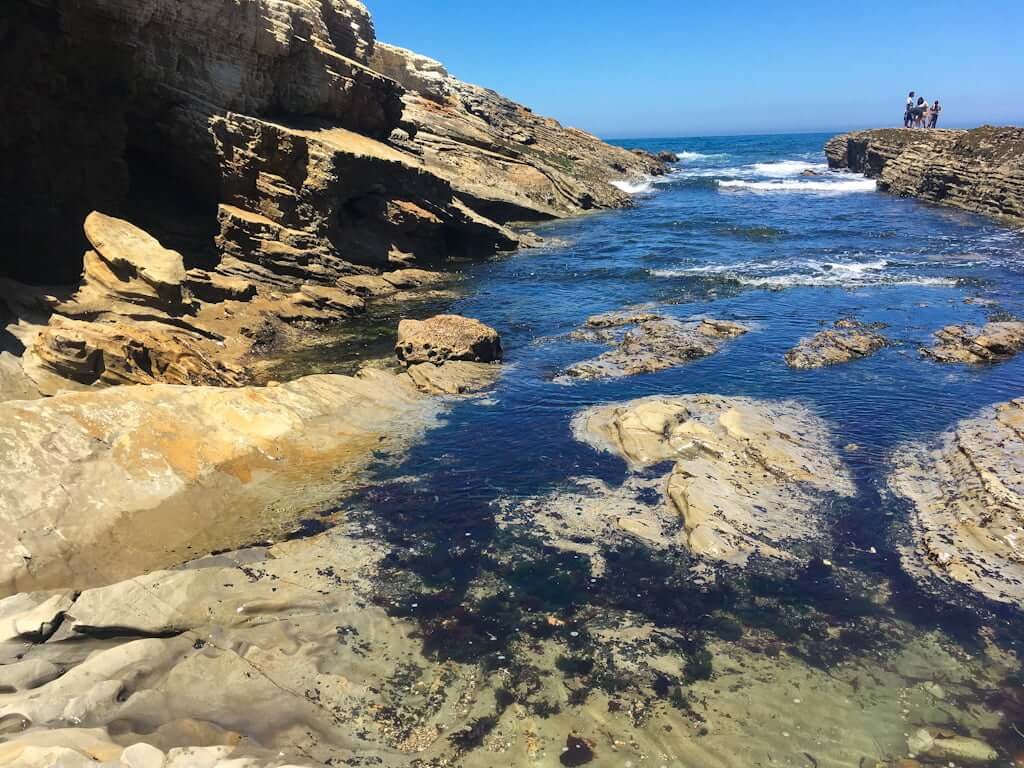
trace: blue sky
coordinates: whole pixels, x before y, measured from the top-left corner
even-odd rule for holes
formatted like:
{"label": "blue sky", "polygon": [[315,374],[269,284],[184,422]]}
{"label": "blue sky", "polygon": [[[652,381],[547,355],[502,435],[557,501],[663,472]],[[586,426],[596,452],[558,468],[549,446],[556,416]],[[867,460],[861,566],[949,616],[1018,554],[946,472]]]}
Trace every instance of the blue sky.
{"label": "blue sky", "polygon": [[985,123],[1024,124],[1024,0],[904,0],[835,2],[639,0],[630,3],[608,0],[365,0],[374,14],[379,38],[440,59],[459,78],[491,87],[541,113],[610,138],[839,130],[899,123],[907,90],[942,100],[944,125],[961,127]]}

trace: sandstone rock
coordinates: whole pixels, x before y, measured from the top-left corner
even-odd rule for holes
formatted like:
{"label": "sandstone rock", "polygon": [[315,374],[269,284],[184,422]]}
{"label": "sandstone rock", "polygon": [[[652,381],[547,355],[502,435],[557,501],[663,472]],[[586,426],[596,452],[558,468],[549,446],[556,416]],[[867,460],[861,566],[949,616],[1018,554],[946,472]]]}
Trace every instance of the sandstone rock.
{"label": "sandstone rock", "polygon": [[828,492],[847,497],[854,493],[851,477],[832,447],[827,427],[807,410],[793,403],[777,403],[706,395],[671,398],[649,398],[618,405],[600,406],[584,412],[573,421],[577,437],[600,449],[619,455],[636,469],[669,461],[676,463],[665,485],[666,503],[682,519],[685,529],[684,545],[694,553],[713,560],[742,564],[754,553],[785,560],[794,557],[789,545],[818,539],[822,528],[821,499]]}
{"label": "sandstone rock", "polygon": [[492,364],[450,360],[441,365],[430,363],[420,363],[409,367],[407,373],[420,391],[432,395],[456,395],[477,392],[494,384],[501,373],[501,368]]}
{"label": "sandstone rock", "polygon": [[405,49],[383,43],[376,43],[369,64],[373,69],[398,82],[404,88],[437,102],[444,102],[451,93],[448,73],[443,64],[430,58]]}
{"label": "sandstone rock", "polygon": [[0,479],[0,589],[7,592],[30,585],[86,586],[178,562],[201,552],[244,543],[264,531],[280,531],[292,513],[277,512],[275,500],[287,496],[290,511],[329,497],[379,449],[401,446],[428,423],[433,408],[406,377],[368,371],[357,377],[315,376],[272,388],[223,389],[153,386],[64,395],[47,400],[0,403],[0,460],[6,468]]}
{"label": "sandstone rock", "polygon": [[676,153],[668,151],[662,151],[655,154],[656,158],[663,163],[669,164],[674,163],[678,161],[678,157]]}
{"label": "sandstone rock", "polygon": [[1024,597],[1024,556],[1020,543],[1024,533],[1024,400],[1012,400],[959,423],[954,430],[942,435],[937,445],[907,445],[896,453],[890,487],[913,505],[911,519],[913,544],[902,551],[904,567],[923,580],[936,576],[964,584],[994,600],[1018,604]]}
{"label": "sandstone rock", "polygon": [[921,353],[939,362],[990,363],[1007,359],[1024,349],[1024,322],[1014,321],[988,323],[980,328],[973,326],[948,326],[935,333],[936,343],[932,348],[922,348]]}
{"label": "sandstone rock", "polygon": [[876,331],[876,326],[869,326],[853,320],[840,320],[835,323],[833,329],[820,332],[812,337],[803,340],[785,355],[785,360],[790,367],[798,369],[818,368],[847,362],[869,356],[887,345],[887,339]]}
{"label": "sandstone rock", "polygon": [[35,399],[41,396],[38,388],[25,373],[22,365],[16,357],[7,352],[0,352],[0,402],[11,400],[22,400]]}
{"label": "sandstone rock", "polygon": [[917,730],[908,737],[908,748],[912,754],[926,761],[969,766],[988,765],[996,761],[999,755],[992,747],[980,740],[937,729],[922,729]]}
{"label": "sandstone rock", "polygon": [[439,315],[423,321],[413,320],[400,321],[395,351],[399,361],[408,366],[420,363],[440,364],[450,360],[488,363],[500,361],[502,357],[501,341],[497,331],[474,319],[453,315]]}
{"label": "sandstone rock", "polygon": [[[34,642],[40,642],[46,639],[54,630],[65,612],[72,605],[72,595],[66,591],[51,594],[43,593],[19,594],[0,600],[0,643],[15,640],[28,640]],[[22,557],[25,551],[19,547]]]}
{"label": "sandstone rock", "polygon": [[982,126],[972,130],[939,130],[885,129],[855,132],[834,137],[824,146],[830,167],[854,171],[878,179],[880,188],[901,196],[911,196],[1017,222],[1024,220],[1024,128]]}
{"label": "sandstone rock", "polygon": [[748,327],[728,321],[709,319],[692,322],[685,322],[643,312],[600,315],[588,320],[588,328],[611,329],[633,326],[621,338],[601,333],[592,339],[610,342],[613,348],[593,359],[577,363],[568,368],[565,375],[571,379],[617,378],[659,371],[714,354],[727,340],[735,338],[749,331]]}
{"label": "sandstone rock", "polygon": [[128,222],[93,211],[85,220],[84,229],[86,237],[101,258],[121,282],[131,283],[137,280],[149,287],[158,297],[171,302],[181,302],[181,288],[186,276],[182,257],[179,253],[163,248],[157,240]]}
{"label": "sandstone rock", "polygon": [[257,292],[255,284],[248,280],[228,276],[200,269],[192,269],[187,272],[185,286],[189,297],[211,303],[220,303],[228,301],[248,301],[255,297]]}

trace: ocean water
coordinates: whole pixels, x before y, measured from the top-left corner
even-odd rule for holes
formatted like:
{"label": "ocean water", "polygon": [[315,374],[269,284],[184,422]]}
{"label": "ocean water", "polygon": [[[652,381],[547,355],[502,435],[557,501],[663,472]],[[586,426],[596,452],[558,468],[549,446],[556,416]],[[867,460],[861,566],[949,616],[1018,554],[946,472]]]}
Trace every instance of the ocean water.
{"label": "ocean water", "polygon": [[[337,503],[391,549],[378,583],[380,603],[422,628],[424,662],[478,668],[496,691],[494,719],[468,729],[462,763],[476,764],[745,766],[749,765],[868,766],[907,755],[906,735],[919,727],[941,727],[984,738],[1000,748],[1001,764],[1010,764],[1024,744],[1012,720],[1019,713],[1016,651],[1023,624],[1014,607],[991,605],[958,590],[925,590],[903,573],[896,551],[907,512],[884,491],[893,451],[907,441],[927,441],[986,406],[1024,394],[1024,357],[984,368],[935,364],[917,352],[941,326],[1024,314],[1024,234],[971,214],[881,194],[862,176],[829,172],[821,149],[827,134],[629,141],[625,147],[675,152],[680,160],[665,178],[619,180],[637,206],[534,227],[548,244],[467,268],[461,296],[442,307],[498,327],[507,353],[504,376],[487,396],[454,402],[442,424],[398,463],[381,463],[363,487]],[[829,536],[832,574],[751,569],[698,581],[689,554],[608,543],[608,570],[596,576],[586,558],[553,546],[531,525],[530,504],[549,504],[584,480],[615,489],[628,479],[625,464],[574,439],[570,421],[585,407],[653,395],[691,393],[797,400],[827,421],[839,446],[856,443],[858,450],[842,454],[856,476],[857,497],[834,510]],[[663,372],[618,380],[563,383],[557,374],[605,348],[567,338],[589,316],[641,304],[683,319],[707,315],[746,323],[755,329],[710,357]],[[782,356],[802,338],[848,316],[885,324],[893,345],[862,361],[817,371],[791,371]],[[538,761],[526,735],[565,747]]]}

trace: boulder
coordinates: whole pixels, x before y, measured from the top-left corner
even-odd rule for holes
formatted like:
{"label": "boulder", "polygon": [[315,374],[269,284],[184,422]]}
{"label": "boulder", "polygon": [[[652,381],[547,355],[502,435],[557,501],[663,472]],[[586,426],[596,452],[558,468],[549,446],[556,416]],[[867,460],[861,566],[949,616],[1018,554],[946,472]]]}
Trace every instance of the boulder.
{"label": "boulder", "polygon": [[804,339],[785,355],[786,364],[795,369],[806,369],[817,368],[844,363],[866,357],[883,348],[888,344],[888,340],[877,332],[878,325],[866,325],[854,320],[845,319],[837,321],[832,329],[820,332],[809,338]]}
{"label": "boulder", "polygon": [[968,325],[958,326],[954,325],[948,326],[935,333],[936,344],[929,348],[922,348],[922,354],[939,362],[990,363],[1008,359],[1024,349],[1024,322],[1019,321],[990,322],[982,327]]}
{"label": "boulder", "polygon": [[943,764],[966,766],[983,766],[992,764],[1000,758],[998,752],[988,744],[978,739],[959,735],[943,729],[928,729],[922,728],[913,732],[908,738],[908,749],[913,756],[925,761]]}
{"label": "boulder", "polygon": [[659,151],[655,156],[660,162],[668,164],[674,163],[678,161],[678,156],[676,153],[669,151]]}
{"label": "boulder", "polygon": [[140,283],[152,291],[155,297],[171,303],[180,303],[182,286],[186,276],[183,259],[180,253],[164,248],[155,238],[126,221],[93,211],[86,219],[84,225],[85,235],[102,261],[116,277],[119,282],[131,284]]}
{"label": "boulder", "polygon": [[[686,322],[643,311],[605,314],[590,318],[585,329],[573,335],[582,340],[608,342],[613,348],[595,358],[577,363],[568,368],[565,374],[565,379],[619,378],[663,370],[714,354],[728,341],[748,332],[748,327],[730,321],[711,319]],[[630,328],[620,335],[615,335],[623,328]]]}
{"label": "boulder", "polygon": [[438,315],[423,321],[413,320],[402,320],[399,325],[397,342],[395,349],[398,359],[406,366],[422,363],[430,363],[438,365],[450,360],[488,363],[501,361],[502,357],[501,341],[497,331],[477,320],[456,315]]}

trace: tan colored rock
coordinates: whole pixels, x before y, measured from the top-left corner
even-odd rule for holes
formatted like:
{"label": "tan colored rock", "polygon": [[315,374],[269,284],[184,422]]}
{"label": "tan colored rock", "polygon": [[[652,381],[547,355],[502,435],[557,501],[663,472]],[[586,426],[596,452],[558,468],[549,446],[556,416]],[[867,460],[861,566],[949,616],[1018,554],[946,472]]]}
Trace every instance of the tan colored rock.
{"label": "tan colored rock", "polygon": [[[0,590],[8,592],[31,585],[88,586],[182,561],[197,554],[279,533],[303,507],[330,497],[379,450],[400,446],[427,423],[433,408],[406,377],[368,371],[356,377],[315,376],[268,389],[183,388],[159,385],[63,395],[49,400],[0,404],[0,460],[6,468],[0,479]],[[276,507],[281,498],[288,498],[287,510]]]}
{"label": "tan colored rock", "polygon": [[71,592],[57,592],[52,594],[44,593],[18,594],[0,600],[0,643],[16,640],[24,640],[39,642],[46,639],[54,630],[66,611],[73,603]]}
{"label": "tan colored rock", "polygon": [[41,396],[38,388],[30,378],[26,375],[19,359],[7,352],[0,352],[0,401],[36,399]]}
{"label": "tan colored rock", "polygon": [[790,545],[820,539],[822,499],[827,492],[846,497],[854,493],[852,479],[831,445],[831,436],[823,422],[795,403],[780,403],[704,395],[669,398],[647,398],[623,404],[596,407],[582,413],[573,423],[578,438],[622,457],[637,469],[667,461],[676,462],[666,485],[667,503],[684,522],[687,548],[709,559],[742,564],[754,553],[782,559],[791,559]]}
{"label": "tan colored rock", "polygon": [[903,564],[912,574],[925,581],[935,576],[963,584],[994,600],[1016,604],[1024,599],[1024,450],[1024,400],[1018,399],[990,408],[975,417],[961,421],[953,430],[941,436],[937,445],[908,445],[897,451],[889,486],[912,504],[911,522],[913,545],[903,549]]}
{"label": "tan colored rock", "polygon": [[492,386],[501,374],[501,368],[493,364],[452,360],[440,365],[429,363],[422,363],[410,366],[407,370],[409,376],[420,391],[433,395],[453,395],[474,393]]}
{"label": "tan colored rock", "polygon": [[983,741],[939,729],[922,729],[917,730],[908,737],[908,749],[915,756],[929,762],[969,766],[981,766],[993,764],[999,757],[998,752]]}
{"label": "tan colored rock", "polygon": [[786,364],[795,369],[808,369],[824,367],[848,362],[866,357],[885,347],[888,342],[886,338],[877,332],[875,327],[852,320],[841,320],[836,322],[833,329],[826,330],[802,341],[785,355]]}
{"label": "tan colored rock", "polygon": [[123,220],[93,212],[85,219],[84,228],[86,237],[106,264],[125,281],[137,278],[149,286],[160,296],[177,294],[179,301],[181,286],[186,277],[182,254],[163,248],[158,241],[142,230]]}
{"label": "tan colored rock", "polygon": [[187,272],[185,286],[189,297],[211,303],[219,303],[227,301],[248,301],[255,297],[257,290],[255,284],[251,281],[239,278],[234,278],[214,272],[198,269],[192,269]]}
{"label": "tan colored rock", "polygon": [[451,93],[448,72],[440,62],[412,51],[383,43],[377,43],[374,47],[373,55],[369,63],[373,69],[398,82],[403,88],[417,93],[431,100],[443,103]]}
{"label": "tan colored rock", "polygon": [[988,363],[1001,361],[1011,357],[1024,349],[1024,322],[1016,321],[991,322],[982,327],[970,326],[948,326],[935,333],[936,342],[934,346],[922,349],[921,353],[939,362]]}
{"label": "tan colored rock", "polygon": [[[585,340],[608,341],[613,348],[595,358],[571,365],[564,375],[569,379],[618,378],[654,372],[678,366],[713,354],[719,350],[725,342],[748,332],[748,327],[729,321],[708,319],[692,322],[685,322],[644,312],[631,313],[618,313],[590,318],[586,329],[576,336]],[[615,335],[615,330],[630,326],[620,338]]]}
{"label": "tan colored rock", "polygon": [[1024,221],[1024,128],[983,126],[972,130],[945,130],[883,129],[854,132],[834,137],[824,147],[831,168],[847,169],[879,179],[879,188],[901,196],[911,196],[1017,222]]}
{"label": "tan colored rock", "polygon": [[423,321],[413,320],[401,320],[395,350],[399,361],[408,366],[420,363],[431,363],[438,365],[447,361],[492,362],[500,361],[502,356],[501,342],[497,331],[477,320],[456,315],[438,315]]}

